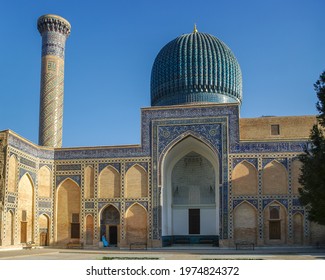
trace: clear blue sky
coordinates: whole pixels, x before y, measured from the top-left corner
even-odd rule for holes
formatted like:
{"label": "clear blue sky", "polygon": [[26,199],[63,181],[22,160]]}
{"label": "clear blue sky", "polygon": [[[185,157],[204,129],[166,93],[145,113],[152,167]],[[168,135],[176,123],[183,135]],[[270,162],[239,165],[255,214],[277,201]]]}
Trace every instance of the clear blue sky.
{"label": "clear blue sky", "polygon": [[50,13],[59,15],[67,19],[72,25],[72,31],[66,45],[63,147],[132,144],[140,144],[140,108],[150,107],[150,78],[153,61],[161,48],[170,41],[182,34],[192,32],[195,22],[199,31],[212,34],[222,40],[231,48],[238,60],[243,74],[243,103],[241,109],[241,117],[258,117],[264,115],[307,115],[316,114],[315,105],[317,100],[313,88],[313,84],[325,68],[324,0],[196,0],[172,0],[156,1],[152,0],[124,1],[96,0],[92,1],[72,0],[6,0],[0,0],[0,80],[0,130],[10,129],[35,143],[38,143],[38,129],[41,51],[41,38],[35,25],[39,16]]}

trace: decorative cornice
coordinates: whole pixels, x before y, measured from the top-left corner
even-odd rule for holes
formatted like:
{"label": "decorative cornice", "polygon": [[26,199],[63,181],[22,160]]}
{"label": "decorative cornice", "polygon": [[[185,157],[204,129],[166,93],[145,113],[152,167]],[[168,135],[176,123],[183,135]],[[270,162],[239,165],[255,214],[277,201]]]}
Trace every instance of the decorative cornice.
{"label": "decorative cornice", "polygon": [[42,36],[45,32],[52,31],[58,32],[66,36],[66,38],[70,35],[71,27],[70,23],[62,17],[55,15],[47,14],[49,15],[44,15],[39,18],[37,23],[37,27]]}

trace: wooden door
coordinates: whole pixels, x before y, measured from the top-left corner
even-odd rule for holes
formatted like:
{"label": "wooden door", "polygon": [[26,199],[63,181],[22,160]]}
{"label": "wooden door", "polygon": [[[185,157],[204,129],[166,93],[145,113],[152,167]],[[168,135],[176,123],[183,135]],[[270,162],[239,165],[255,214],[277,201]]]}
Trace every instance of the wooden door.
{"label": "wooden door", "polygon": [[21,222],[21,243],[27,243],[27,222]]}

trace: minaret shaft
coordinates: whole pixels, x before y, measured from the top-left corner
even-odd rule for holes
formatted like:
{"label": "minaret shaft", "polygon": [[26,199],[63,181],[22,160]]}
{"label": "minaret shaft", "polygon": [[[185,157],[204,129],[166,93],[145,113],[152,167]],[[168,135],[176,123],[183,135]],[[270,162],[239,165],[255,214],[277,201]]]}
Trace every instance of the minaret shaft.
{"label": "minaret shaft", "polygon": [[64,59],[65,43],[70,33],[70,24],[64,19],[58,16],[52,15],[46,15],[39,18],[37,26],[42,38],[42,55],[41,78],[40,103],[39,143],[39,145],[53,147],[57,148],[62,146],[62,134],[63,112],[64,82]]}

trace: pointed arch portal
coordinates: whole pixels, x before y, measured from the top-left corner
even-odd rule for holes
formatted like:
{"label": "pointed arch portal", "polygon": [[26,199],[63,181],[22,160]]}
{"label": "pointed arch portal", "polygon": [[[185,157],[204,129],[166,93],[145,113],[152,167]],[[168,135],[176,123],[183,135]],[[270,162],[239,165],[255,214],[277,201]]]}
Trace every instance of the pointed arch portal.
{"label": "pointed arch portal", "polygon": [[201,243],[204,241],[209,240],[216,244],[219,234],[219,165],[218,154],[214,151],[206,144],[192,136],[188,136],[173,146],[166,154],[162,161],[161,167],[162,199],[162,231],[163,243]]}
{"label": "pointed arch portal", "polygon": [[119,237],[120,217],[120,213],[118,209],[112,205],[108,204],[101,212],[100,217],[100,225],[101,237],[104,235],[106,239],[109,243],[111,245],[118,245],[119,241]]}

